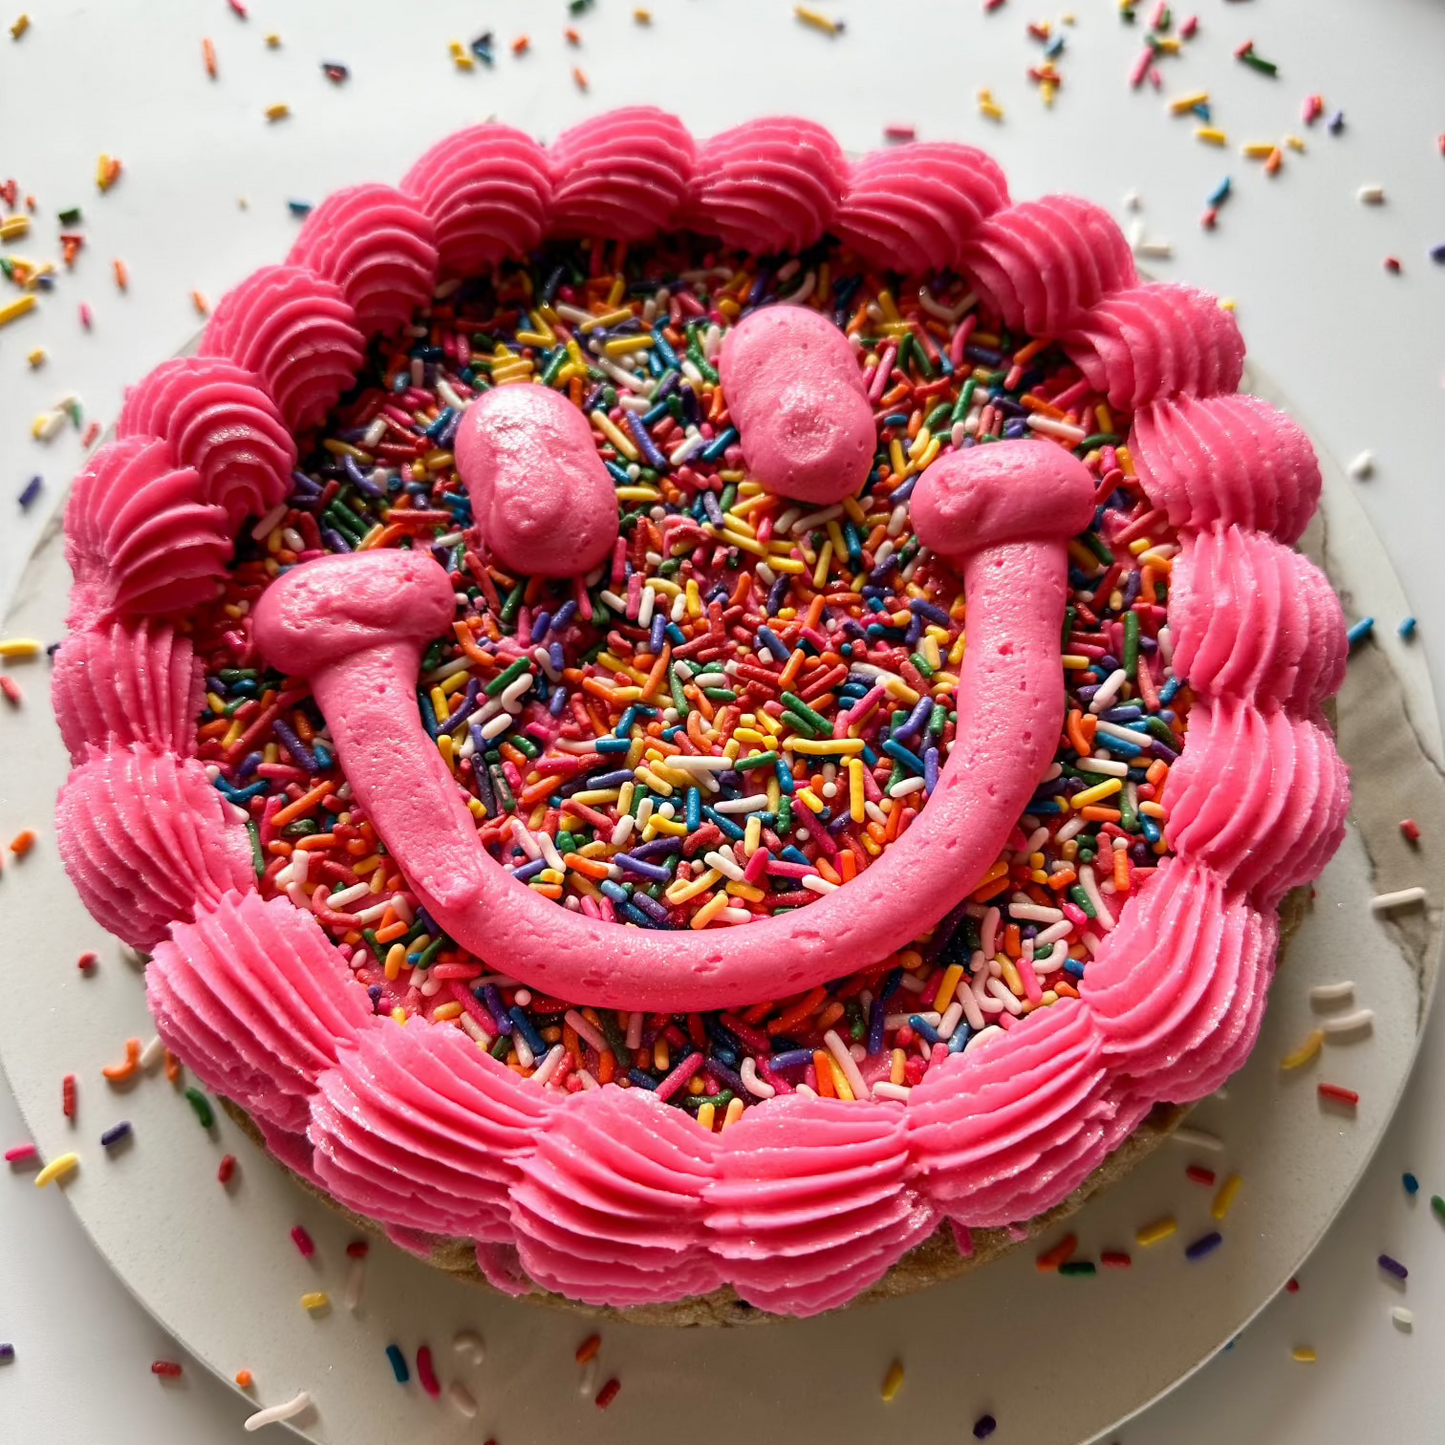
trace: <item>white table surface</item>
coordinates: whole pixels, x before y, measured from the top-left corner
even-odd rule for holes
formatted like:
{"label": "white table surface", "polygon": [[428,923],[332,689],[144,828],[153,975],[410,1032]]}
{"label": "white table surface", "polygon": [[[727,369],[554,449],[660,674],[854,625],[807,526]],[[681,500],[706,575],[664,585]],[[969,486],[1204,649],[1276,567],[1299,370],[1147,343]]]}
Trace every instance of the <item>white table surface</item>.
{"label": "white table surface", "polygon": [[[797,25],[785,0],[653,0],[646,30],[622,0],[603,0],[571,22],[560,0],[531,5],[430,0],[423,6],[254,0],[243,22],[220,0],[31,1],[32,28],[17,44],[0,35],[0,181],[13,174],[40,205],[33,237],[4,249],[42,258],[54,255],[55,211],[81,204],[87,248],[37,312],[0,332],[0,602],[13,595],[21,566],[82,454],[73,431],[44,448],[28,439],[30,418],[72,390],[104,426],[114,420],[124,384],[179,348],[197,327],[191,289],[215,299],[253,267],[281,258],[297,225],[285,205],[358,179],[396,179],[418,151],[453,128],[495,114],[545,138],[592,111],[641,99],[671,106],[702,135],[761,112],[793,110],[825,121],[852,151],[880,144],[885,124],[913,123],[923,138],[959,138],[988,146],[1007,168],[1016,198],[1073,188],[1123,213],[1123,194],[1137,189],[1150,236],[1173,242],[1175,259],[1148,264],[1236,299],[1250,352],[1286,387],[1316,439],[1346,460],[1369,447],[1378,467],[1360,495],[1405,581],[1435,678],[1445,680],[1445,375],[1445,267],[1427,256],[1445,237],[1444,7],[1435,0],[1198,0],[1201,30],[1179,59],[1165,59],[1163,96],[1124,83],[1154,0],[1127,29],[1111,0],[1079,0],[1060,66],[1066,81],[1050,114],[1024,73],[1041,55],[1024,26],[1061,12],[1017,0],[986,16],[978,2],[823,5],[850,27],[835,39]],[[1445,1191],[1445,1028],[1436,1011],[1415,1077],[1370,1174],[1300,1278],[1235,1344],[1173,1395],[1111,1437],[1141,1445],[1438,1440],[1439,1363],[1445,1335],[1445,1230],[1426,1198]],[[245,1405],[193,1363],[174,1385],[153,1379],[147,1366],[175,1349],[96,1257],[59,1194],[0,1171],[0,1341],[16,1345],[17,1361],[0,1367],[0,1440],[204,1445],[241,1440]],[[1222,152],[1192,139],[1193,120],[1169,117],[1165,97],[1207,89],[1231,144]],[[0,966],[12,985],[73,962],[44,956],[42,923],[33,939],[6,939]],[[1289,133],[1308,141],[1271,180],[1236,147]],[[446,46],[494,30],[496,69],[456,73]],[[1313,91],[1347,115],[1341,136],[1301,125],[1300,102]],[[1214,234],[1199,228],[1205,196],[1226,173],[1235,183]],[[1235,62],[1232,49],[1248,38],[1282,70],[1275,82]],[[108,195],[96,194],[93,166],[101,150],[122,158],[126,174]],[[12,1100],[0,1087],[0,1150],[25,1136]],[[33,473],[47,478],[41,500],[22,516],[12,497]],[[1001,126],[978,115],[974,93],[987,85],[1007,111]],[[1409,1283],[1395,1286],[1374,1263],[1382,1250],[1409,1264]],[[203,36],[216,42],[221,77],[211,82],[200,63]],[[321,60],[346,62],[353,78],[337,89],[320,74]],[[1384,206],[1361,206],[1355,191],[1372,182],[1387,188]],[[110,274],[116,256],[130,267],[130,292],[118,295]],[[1419,1175],[1423,1193],[1408,1203],[1399,1181],[1405,1168]],[[1390,1323],[1398,1303],[1415,1312],[1413,1335]],[[0,818],[2,838],[46,819]],[[292,117],[268,126],[263,109],[282,100]],[[51,360],[30,372],[24,356],[40,344]],[[529,31],[533,48],[516,60],[509,42]],[[1294,1346],[1314,1346],[1318,1364],[1295,1364]],[[93,306],[94,330],[79,327],[79,302]],[[574,63],[587,71],[587,95],[570,81]],[[576,52],[562,38],[569,22],[583,35]],[[1400,258],[1403,275],[1385,274],[1386,254]]]}

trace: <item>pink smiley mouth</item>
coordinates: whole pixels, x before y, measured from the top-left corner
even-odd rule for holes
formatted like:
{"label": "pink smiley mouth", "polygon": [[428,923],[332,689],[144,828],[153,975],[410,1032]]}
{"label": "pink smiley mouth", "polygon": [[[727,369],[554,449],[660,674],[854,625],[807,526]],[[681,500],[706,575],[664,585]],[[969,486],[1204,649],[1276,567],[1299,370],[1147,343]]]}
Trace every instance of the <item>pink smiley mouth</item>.
{"label": "pink smiley mouth", "polygon": [[[918,820],[865,872],[802,909],[729,928],[650,930],[620,926],[559,907],[517,881],[482,845],[465,797],[419,717],[414,697],[423,650],[453,622],[456,600],[443,568],[423,553],[379,550],[319,559],[291,570],[265,593],[255,613],[256,642],[272,664],[310,684],[357,800],[441,929],[494,968],[548,993],[600,1007],[659,1010],[710,1010],[798,992],[905,946],[964,900],[991,866],[1052,757],[1064,716],[1058,669],[1066,586],[1066,541],[1089,523],[1094,488],[1084,465],[1059,447],[1020,440],[944,456],[924,474],[911,502],[917,537],[961,573],[968,602],[968,643],[961,666],[955,743]],[[539,570],[587,570],[607,555],[617,529],[610,493],[598,501],[584,459],[597,460],[579,412],[550,392],[526,385],[487,393],[507,407],[499,434],[477,436],[497,424],[498,405],[474,404],[474,441],[458,445],[459,462],[487,540],[512,564],[540,563]],[[584,504],[573,551],[557,540],[570,497]],[[553,446],[554,468],[530,499],[524,476],[538,477],[537,445]],[[650,865],[623,852],[612,866],[644,874]],[[847,736],[836,739],[841,760],[863,746]],[[611,517],[611,536],[596,526],[600,508]]]}

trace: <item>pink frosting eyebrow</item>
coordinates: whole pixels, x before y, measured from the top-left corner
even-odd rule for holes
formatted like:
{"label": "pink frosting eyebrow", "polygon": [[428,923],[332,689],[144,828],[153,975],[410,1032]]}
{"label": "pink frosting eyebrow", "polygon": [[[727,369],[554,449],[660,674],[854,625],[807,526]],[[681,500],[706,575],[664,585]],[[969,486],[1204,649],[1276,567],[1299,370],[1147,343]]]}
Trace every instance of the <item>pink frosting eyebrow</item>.
{"label": "pink frosting eyebrow", "polygon": [[317,560],[292,570],[266,591],[255,611],[256,642],[274,665],[309,680],[358,800],[439,925],[458,942],[499,969],[548,992],[603,1007],[701,1010],[804,990],[838,974],[849,962],[885,957],[961,902],[991,864],[1052,756],[1063,713],[1057,682],[1066,581],[1065,540],[1088,524],[1093,486],[1084,464],[1051,443],[1017,441],[951,454],[926,471],[912,500],[918,536],[961,570],[969,603],[970,643],[960,672],[958,737],[927,808],[903,837],[865,873],[802,911],[727,931],[645,933],[571,913],[518,884],[481,846],[467,805],[411,702],[423,647],[450,621],[455,603],[443,570],[423,554],[377,551]]}

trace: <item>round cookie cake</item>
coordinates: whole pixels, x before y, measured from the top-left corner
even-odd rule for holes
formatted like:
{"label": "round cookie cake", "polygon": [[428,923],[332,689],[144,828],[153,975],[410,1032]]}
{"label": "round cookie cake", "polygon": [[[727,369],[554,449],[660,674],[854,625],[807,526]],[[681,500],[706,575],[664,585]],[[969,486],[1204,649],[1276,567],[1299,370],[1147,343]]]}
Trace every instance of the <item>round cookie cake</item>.
{"label": "round cookie cake", "polygon": [[1238,391],[1244,351],[1232,314],[1192,287],[1143,281],[1108,215],[1072,196],[1012,203],[997,165],[963,144],[909,144],[848,161],[828,132],[802,119],[764,119],[698,143],[673,116],[640,106],[586,121],[547,149],[499,123],[463,130],[427,152],[400,183],[340,190],[310,214],[285,264],[263,268],[223,299],[193,356],[164,363],[129,392],[116,433],[77,479],[65,519],[74,586],[53,696],[74,767],[57,804],[61,856],[92,915],[144,953],[149,1001],[165,1044],[305,1182],[407,1248],[505,1289],[689,1320],[814,1313],[955,1271],[1107,1180],[1245,1060],[1258,1032],[1289,890],[1315,877],[1341,840],[1349,786],[1320,709],[1344,673],[1344,620],[1326,579],[1295,551],[1321,485],[1309,441],[1287,417]]}

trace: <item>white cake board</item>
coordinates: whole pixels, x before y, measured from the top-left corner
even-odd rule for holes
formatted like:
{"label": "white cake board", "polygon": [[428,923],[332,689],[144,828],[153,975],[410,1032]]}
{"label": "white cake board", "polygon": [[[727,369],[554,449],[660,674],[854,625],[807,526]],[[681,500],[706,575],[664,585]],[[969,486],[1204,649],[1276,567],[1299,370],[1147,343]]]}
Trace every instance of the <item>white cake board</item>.
{"label": "white cake board", "polygon": [[[387,1245],[372,1245],[362,1307],[353,1315],[341,1303],[351,1228],[291,1182],[222,1115],[210,1136],[158,1071],[123,1093],[102,1081],[100,1067],[122,1059],[127,1037],[151,1038],[140,973],[85,914],[58,863],[50,812],[68,764],[50,713],[43,661],[25,672],[26,708],[5,721],[10,763],[0,781],[0,816],[29,821],[41,834],[33,853],[5,868],[0,908],[12,976],[34,1005],[0,1010],[0,1060],[43,1156],[78,1150],[83,1164],[60,1188],[109,1266],[191,1354],[226,1379],[249,1368],[258,1406],[310,1390],[316,1407],[295,1422],[303,1438],[332,1445],[437,1445],[495,1437],[505,1445],[584,1434],[598,1445],[636,1441],[640,1431],[681,1430],[694,1445],[768,1437],[867,1443],[921,1431],[961,1440],[984,1412],[999,1419],[999,1440],[1055,1445],[1091,1440],[1150,1403],[1221,1350],[1289,1280],[1339,1211],[1383,1134],[1412,1062],[1435,978],[1442,922],[1438,908],[1388,927],[1369,913],[1372,894],[1417,883],[1445,898],[1441,867],[1404,855],[1376,818],[1369,838],[1353,823],[1275,982],[1258,1050],[1223,1098],[1204,1101],[1190,1122],[1225,1139],[1222,1154],[1171,1142],[1073,1219],[1082,1258],[1124,1247],[1134,1267],[1075,1279],[1037,1271],[1032,1246],[975,1273],[912,1297],[816,1319],[723,1331],[604,1326],[599,1382],[615,1374],[623,1389],[605,1415],[578,1392],[573,1350],[595,1327],[582,1316],[510,1301],[453,1280]],[[1355,751],[1349,725],[1352,690],[1398,688],[1398,733],[1421,806],[1445,807],[1440,729],[1422,653],[1396,637],[1392,624],[1408,610],[1397,578],[1339,470],[1327,462],[1324,515],[1330,573],[1341,593],[1382,619],[1368,658],[1356,660],[1342,700],[1343,746],[1358,775],[1371,766],[1375,738]],[[1282,1075],[1277,1063],[1318,1023],[1311,986],[1353,977],[1359,1004],[1375,1010],[1374,1031],[1359,1042],[1330,1046],[1313,1067]],[[58,640],[69,580],[56,534],[42,539],[3,632]],[[443,1384],[459,1377],[481,1406],[475,1421],[410,1385],[395,1384],[384,1351],[395,1340],[413,1364],[417,1345],[430,1342]],[[1183,1180],[1189,1161],[1244,1177],[1219,1250],[1201,1263],[1186,1263],[1184,1246],[1213,1228],[1211,1192]],[[481,1331],[488,1353],[479,1367],[456,1358],[449,1342],[461,1327]],[[1321,1107],[1314,1085],[1322,1079],[1359,1091],[1353,1114]],[[1134,1230],[1168,1214],[1178,1218],[1178,1234],[1149,1250],[1135,1245]],[[61,1077],[80,1078],[82,1127],[72,1128],[60,1113]],[[98,1133],[121,1117],[134,1123],[133,1143],[107,1159]],[[906,1364],[904,1391],[885,1405],[878,1388],[893,1359]],[[298,1222],[311,1231],[318,1253],[306,1262],[288,1236]],[[308,1315],[299,1297],[317,1289],[332,1293],[329,1313]],[[238,1156],[237,1180],[224,1192],[215,1172],[224,1152]],[[101,965],[83,978],[74,961],[90,949]]]}

